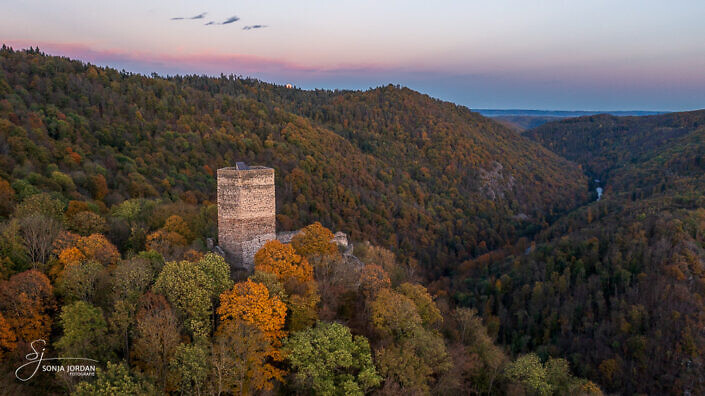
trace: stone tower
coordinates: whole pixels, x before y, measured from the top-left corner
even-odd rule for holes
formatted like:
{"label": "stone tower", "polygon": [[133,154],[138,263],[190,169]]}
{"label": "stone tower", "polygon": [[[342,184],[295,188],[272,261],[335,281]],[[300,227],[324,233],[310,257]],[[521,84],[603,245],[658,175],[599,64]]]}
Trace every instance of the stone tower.
{"label": "stone tower", "polygon": [[225,258],[233,268],[252,270],[254,263],[254,255],[266,242],[276,238],[274,170],[266,167],[254,166],[250,167],[239,161],[236,166],[218,169],[217,174],[218,231],[219,239],[219,245],[225,253]]}

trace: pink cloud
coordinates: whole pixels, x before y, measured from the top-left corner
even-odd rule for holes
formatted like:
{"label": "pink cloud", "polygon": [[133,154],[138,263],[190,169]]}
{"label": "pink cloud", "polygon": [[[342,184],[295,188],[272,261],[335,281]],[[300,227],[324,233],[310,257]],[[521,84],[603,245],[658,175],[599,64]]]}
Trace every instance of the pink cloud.
{"label": "pink cloud", "polygon": [[316,74],[358,74],[390,72],[396,68],[387,66],[368,64],[325,66],[305,65],[285,60],[242,54],[223,54],[203,52],[199,53],[171,53],[167,54],[117,49],[95,49],[84,43],[33,42],[24,40],[9,40],[4,43],[18,49],[38,46],[41,51],[53,55],[64,56],[100,65],[107,65],[144,73],[156,72],[169,74],[182,73],[201,73],[214,75],[231,73],[251,75],[262,74],[273,74],[295,76],[300,76]]}

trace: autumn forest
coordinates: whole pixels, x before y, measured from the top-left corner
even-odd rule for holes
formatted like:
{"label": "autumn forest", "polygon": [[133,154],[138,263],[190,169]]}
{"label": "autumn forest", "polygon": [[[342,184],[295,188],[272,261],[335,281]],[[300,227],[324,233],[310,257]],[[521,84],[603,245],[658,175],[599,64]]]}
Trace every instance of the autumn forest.
{"label": "autumn forest", "polygon": [[[634,117],[599,115],[552,121],[525,131],[511,129],[467,109],[393,84],[365,91],[300,90],[235,76],[145,76],[43,54],[39,49],[19,50],[0,48],[0,389],[8,394],[139,395],[185,394],[194,395],[309,394],[334,395],[511,394],[516,395],[705,394],[705,111]],[[277,230],[301,230],[289,244],[270,240],[255,254],[254,272],[236,271],[212,249],[218,238],[215,171],[239,161],[275,168]],[[83,377],[43,371],[23,382],[14,371],[27,361],[35,340],[46,340],[46,356],[97,359],[96,375]],[[351,257],[331,241],[335,231],[345,232],[355,246]]]}

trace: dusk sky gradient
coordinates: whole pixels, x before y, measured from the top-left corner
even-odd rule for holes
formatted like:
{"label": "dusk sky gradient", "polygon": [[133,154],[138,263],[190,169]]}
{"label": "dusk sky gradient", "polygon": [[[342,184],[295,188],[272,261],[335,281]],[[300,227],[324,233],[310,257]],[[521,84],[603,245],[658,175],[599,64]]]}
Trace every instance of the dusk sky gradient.
{"label": "dusk sky gradient", "polygon": [[[216,75],[233,73],[306,88],[365,89],[390,83],[404,85],[432,96],[475,108],[510,108],[568,110],[691,110],[705,107],[705,1],[598,0],[394,1],[341,0],[291,1],[156,1],[150,0],[110,2],[96,1],[4,0],[0,17],[0,42],[19,48],[39,46],[43,51],[139,73],[179,74],[192,73]],[[235,15],[239,20],[223,24]],[[202,18],[188,19],[205,13]]]}

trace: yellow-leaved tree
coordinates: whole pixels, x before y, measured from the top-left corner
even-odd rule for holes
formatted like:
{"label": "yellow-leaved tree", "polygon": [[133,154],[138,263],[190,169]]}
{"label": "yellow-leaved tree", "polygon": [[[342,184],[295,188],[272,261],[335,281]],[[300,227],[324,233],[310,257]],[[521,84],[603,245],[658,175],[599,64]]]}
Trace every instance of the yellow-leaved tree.
{"label": "yellow-leaved tree", "polygon": [[227,390],[236,395],[245,395],[256,394],[262,390],[269,391],[273,389],[273,380],[283,381],[285,372],[271,364],[269,357],[276,358],[279,353],[256,326],[240,320],[226,320],[219,327],[215,335],[212,348],[211,363],[215,380],[214,387],[218,394]]}
{"label": "yellow-leaved tree", "polygon": [[329,229],[323,226],[318,221],[304,228],[292,239],[291,244],[298,254],[308,258],[316,256],[339,255],[337,245],[332,240],[335,236]]}
{"label": "yellow-leaved tree", "polygon": [[283,329],[286,317],[286,306],[278,297],[269,295],[269,291],[265,285],[249,280],[235,284],[233,288],[221,294],[220,299],[220,305],[217,310],[221,320],[240,320],[258,328],[271,343],[277,346],[286,333]]}

